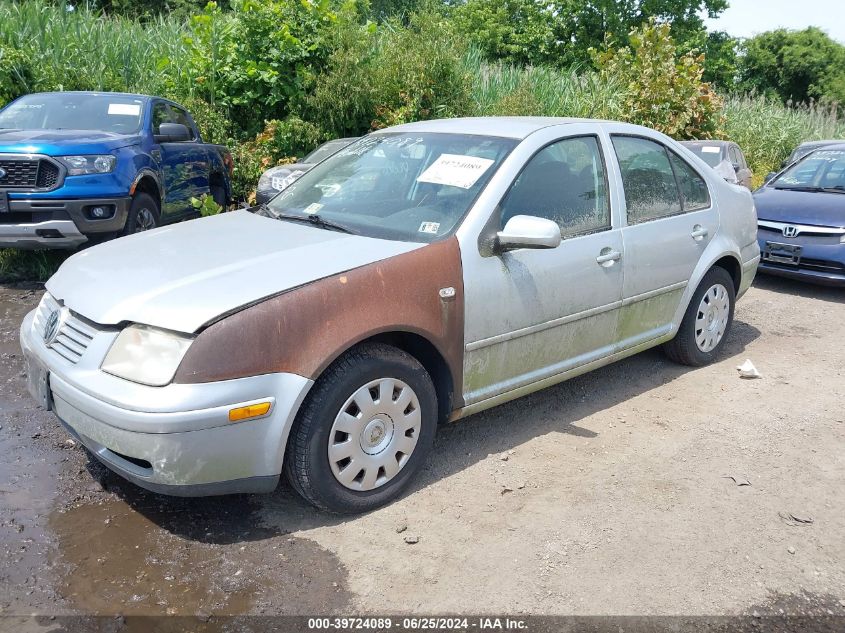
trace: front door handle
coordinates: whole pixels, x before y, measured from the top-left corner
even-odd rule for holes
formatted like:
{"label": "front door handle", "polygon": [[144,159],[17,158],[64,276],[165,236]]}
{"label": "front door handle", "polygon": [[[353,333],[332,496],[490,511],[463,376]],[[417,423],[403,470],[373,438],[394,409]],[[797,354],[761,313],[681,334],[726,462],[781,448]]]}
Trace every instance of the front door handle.
{"label": "front door handle", "polygon": [[604,248],[599,256],[596,257],[596,262],[604,267],[610,267],[617,261],[621,259],[622,253],[609,248]]}
{"label": "front door handle", "polygon": [[708,236],[709,232],[707,229],[698,224],[693,227],[693,232],[692,230],[691,237],[696,241],[701,241]]}

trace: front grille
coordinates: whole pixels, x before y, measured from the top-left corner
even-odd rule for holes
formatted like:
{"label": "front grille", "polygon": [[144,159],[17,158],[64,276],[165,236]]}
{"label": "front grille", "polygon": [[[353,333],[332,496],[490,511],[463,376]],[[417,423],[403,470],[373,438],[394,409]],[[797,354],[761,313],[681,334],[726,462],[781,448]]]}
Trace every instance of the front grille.
{"label": "front grille", "polygon": [[43,160],[40,162],[36,182],[36,188],[50,189],[56,186],[59,180],[59,169],[54,163]]}
{"label": "front grille", "polygon": [[[67,316],[59,328],[57,335],[53,341],[47,346],[68,361],[75,364],[80,360],[93,338],[97,334],[97,330],[86,323],[72,312],[68,311]],[[61,309],[60,304],[50,294],[45,294],[37,309],[34,319],[34,326],[36,333],[43,337],[49,317],[53,312]]]}
{"label": "front grille", "polygon": [[61,173],[58,165],[46,158],[32,157],[11,158],[7,156],[0,158],[0,171],[5,172],[0,179],[0,189],[35,189],[48,190],[56,187],[59,183]]}

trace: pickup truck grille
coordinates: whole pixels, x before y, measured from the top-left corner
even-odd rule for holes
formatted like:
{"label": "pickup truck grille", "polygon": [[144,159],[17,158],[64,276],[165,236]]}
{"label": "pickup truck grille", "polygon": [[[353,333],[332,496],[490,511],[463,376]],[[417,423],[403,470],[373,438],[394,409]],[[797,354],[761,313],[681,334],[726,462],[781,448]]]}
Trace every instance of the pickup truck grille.
{"label": "pickup truck grille", "polygon": [[59,166],[50,159],[39,157],[22,156],[18,157],[7,155],[0,157],[0,171],[3,175],[0,179],[0,189],[30,189],[47,190],[55,188],[59,184],[61,173]]}
{"label": "pickup truck grille", "polygon": [[[96,329],[88,325],[75,315],[71,311],[60,327],[56,338],[48,347],[74,365],[78,362],[97,333]],[[52,312],[61,308],[60,304],[49,294],[45,294],[37,309],[34,319],[34,326],[36,333],[43,336],[49,318]]]}

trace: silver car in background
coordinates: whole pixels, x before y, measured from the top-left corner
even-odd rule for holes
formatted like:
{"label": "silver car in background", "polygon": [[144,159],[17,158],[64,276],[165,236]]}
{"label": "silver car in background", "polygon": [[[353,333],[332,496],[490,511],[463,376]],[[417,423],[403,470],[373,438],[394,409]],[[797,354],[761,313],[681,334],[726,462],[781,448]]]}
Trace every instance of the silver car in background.
{"label": "silver car in background", "polygon": [[106,466],[144,488],[178,496],[273,491],[282,473],[302,496],[319,507],[336,512],[361,512],[386,504],[405,489],[431,450],[438,423],[460,419],[658,345],[675,361],[697,367],[715,360],[730,332],[735,302],[751,285],[758,263],[757,220],[750,192],[725,182],[706,164],[657,131],[628,124],[590,120],[517,117],[439,120],[395,126],[366,136],[311,169],[263,207],[218,215],[129,237],[75,254],[47,283],[47,294],[20,327],[21,344],[28,363],[30,393]]}

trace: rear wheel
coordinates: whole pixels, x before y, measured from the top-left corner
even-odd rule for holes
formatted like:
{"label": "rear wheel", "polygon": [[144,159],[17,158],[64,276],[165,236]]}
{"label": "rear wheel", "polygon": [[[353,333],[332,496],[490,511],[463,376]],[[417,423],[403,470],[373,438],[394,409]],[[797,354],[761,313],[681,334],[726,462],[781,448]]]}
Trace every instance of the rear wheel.
{"label": "rear wheel", "polygon": [[126,223],[122,234],[127,235],[145,231],[158,227],[160,222],[160,211],[158,202],[150,195],[146,193],[141,192],[135,194],[132,200]]}
{"label": "rear wheel", "polygon": [[426,370],[415,358],[396,348],[381,344],[366,344],[351,350],[334,363],[318,380],[299,412],[287,446],[285,464],[286,477],[303,497],[320,508],[341,513],[365,512],[374,509],[396,498],[408,484],[423,463],[432,446],[437,423],[437,401],[434,386]]}
{"label": "rear wheel", "polygon": [[729,332],[733,320],[735,304],[735,291],[732,278],[726,270],[720,267],[714,267],[705,275],[693,296],[675,338],[664,345],[664,350],[670,359],[679,363],[692,366],[701,366],[711,363],[718,354]]}

